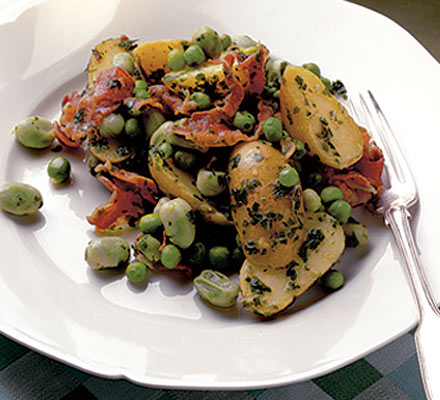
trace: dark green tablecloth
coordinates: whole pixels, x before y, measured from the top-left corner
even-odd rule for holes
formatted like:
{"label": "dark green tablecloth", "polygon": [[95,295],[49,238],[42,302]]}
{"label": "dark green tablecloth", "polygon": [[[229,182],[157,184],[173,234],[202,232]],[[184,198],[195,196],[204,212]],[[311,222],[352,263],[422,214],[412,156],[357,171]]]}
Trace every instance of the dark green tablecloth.
{"label": "dark green tablecloth", "polygon": [[124,380],[109,380],[87,374],[50,359],[28,349],[0,335],[0,400],[48,400],[71,399],[125,400],[138,399],[166,400],[205,399],[212,400],[216,399],[275,400],[347,400],[351,399],[362,400],[421,400],[426,399],[423,390],[413,335],[408,333],[366,357],[323,377],[296,384],[262,390],[228,391],[198,391],[153,389],[139,386]]}

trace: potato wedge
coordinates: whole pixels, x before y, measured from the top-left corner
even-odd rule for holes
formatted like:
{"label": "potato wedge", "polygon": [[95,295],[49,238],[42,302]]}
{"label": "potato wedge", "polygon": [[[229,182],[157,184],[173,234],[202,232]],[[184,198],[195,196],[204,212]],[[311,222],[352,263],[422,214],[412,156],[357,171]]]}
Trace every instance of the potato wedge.
{"label": "potato wedge", "polygon": [[134,46],[132,40],[123,35],[119,38],[112,38],[105,40],[97,45],[92,50],[92,54],[90,58],[87,70],[88,74],[88,87],[92,86],[94,83],[98,73],[112,67],[113,57],[117,54],[125,52],[130,52],[130,49]]}
{"label": "potato wedge", "polygon": [[166,195],[174,197],[179,197],[187,201],[195,212],[201,215],[202,218],[208,222],[220,225],[227,226],[232,224],[225,215],[220,212],[212,205],[208,202],[196,187],[194,178],[188,173],[177,168],[174,164],[171,158],[164,160],[158,152],[150,152],[149,169],[152,177],[159,187]]}
{"label": "potato wedge", "polygon": [[163,74],[171,71],[167,65],[167,57],[170,50],[177,49],[183,49],[182,41],[178,40],[160,40],[158,41],[153,41],[141,43],[134,49],[132,53],[143,74],[148,82],[157,82]]}
{"label": "potato wedge", "polygon": [[162,192],[171,197],[178,197],[187,201],[190,205],[194,212],[198,213],[205,221],[216,224],[226,226],[232,225],[232,223],[225,215],[215,208],[197,188],[195,178],[190,174],[180,169],[175,166],[171,157],[164,159],[161,153],[157,149],[164,141],[164,133],[168,125],[173,123],[168,121],[159,127],[150,140],[149,163],[149,170],[154,181],[155,181]]}
{"label": "potato wedge", "polygon": [[256,267],[251,265],[248,260],[245,260],[240,270],[240,275],[241,303],[244,308],[258,315],[269,317],[287,308],[295,299],[291,285],[291,280],[286,275],[286,268],[279,269]]}
{"label": "potato wedge", "polygon": [[232,152],[229,164],[229,174],[230,178],[229,187],[231,197],[232,215],[246,257],[253,266],[261,266],[275,268],[285,267],[291,260],[292,256],[299,248],[304,234],[304,210],[300,183],[291,188],[282,187],[278,178],[279,170],[287,164],[280,151],[268,143],[260,141],[256,141],[238,145]]}
{"label": "potato wedge", "polygon": [[[189,68],[179,71],[173,71],[169,72],[163,77],[162,82],[172,91],[177,94],[185,95],[187,91],[191,92],[200,91],[210,94],[214,93],[218,95],[226,95],[229,91],[225,81],[224,64],[218,64],[206,63],[194,68]],[[246,89],[250,82],[249,70],[237,63],[233,63],[232,70],[235,76]]]}
{"label": "potato wedge", "polygon": [[291,257],[291,261],[286,268],[275,269],[267,267],[258,267],[251,265],[249,261],[245,261],[240,271],[240,285],[242,294],[241,301],[243,307],[256,314],[268,317],[280,312],[291,304],[295,298],[301,295],[309,288],[340,259],[345,247],[345,238],[342,226],[331,216],[324,212],[308,214],[305,223],[306,235],[298,252]]}
{"label": "potato wedge", "polygon": [[288,133],[294,138],[303,142],[309,154],[318,157],[321,162],[336,169],[345,169],[360,159],[363,153],[363,145],[362,136],[359,128],[342,104],[334,97],[315,74],[302,67],[289,65],[285,69],[281,79],[280,100],[282,119]]}
{"label": "potato wedge", "polygon": [[135,149],[132,144],[125,140],[116,138],[106,138],[102,137],[99,133],[95,132],[89,135],[88,142],[90,152],[99,160],[102,162],[106,162],[109,161],[113,164],[119,163],[127,160],[135,155]]}
{"label": "potato wedge", "polygon": [[186,94],[187,90],[191,92],[200,91],[207,93],[227,94],[228,90],[225,82],[225,78],[222,64],[205,64],[198,67],[186,69],[179,71],[172,71],[168,73],[162,78],[162,82],[172,91],[178,94]]}

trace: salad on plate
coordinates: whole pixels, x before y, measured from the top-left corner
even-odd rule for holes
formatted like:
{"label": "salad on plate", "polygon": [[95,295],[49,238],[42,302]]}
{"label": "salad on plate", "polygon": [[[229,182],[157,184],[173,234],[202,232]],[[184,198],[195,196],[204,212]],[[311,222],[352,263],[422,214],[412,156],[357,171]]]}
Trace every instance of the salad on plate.
{"label": "salad on plate", "polygon": [[[210,27],[202,26],[194,30],[190,40],[179,39],[139,42],[124,35],[102,41],[92,50],[87,69],[88,78],[84,88],[65,95],[59,118],[52,122],[41,116],[26,117],[13,128],[17,141],[25,147],[33,149],[83,150],[87,155],[84,168],[110,191],[108,202],[95,206],[85,218],[96,230],[96,236],[83,250],[88,267],[98,271],[112,269],[121,271],[133,285],[147,285],[149,275],[156,272],[178,274],[191,283],[209,306],[221,309],[240,306],[258,316],[272,317],[289,307],[300,295],[318,282],[329,290],[338,290],[344,283],[344,276],[335,267],[347,247],[364,246],[368,241],[368,228],[353,217],[352,210],[359,207],[369,207],[380,199],[382,185],[383,155],[366,130],[355,122],[343,104],[347,95],[343,82],[328,80],[314,62],[297,65],[272,56],[265,45],[247,36],[220,35]],[[19,182],[4,182],[0,188],[0,205],[5,212],[20,215],[35,213],[43,204],[43,195],[34,186]],[[69,185],[71,171],[68,155],[61,154],[50,161],[46,171],[54,185]],[[139,231],[136,240],[128,242],[126,232]]]}

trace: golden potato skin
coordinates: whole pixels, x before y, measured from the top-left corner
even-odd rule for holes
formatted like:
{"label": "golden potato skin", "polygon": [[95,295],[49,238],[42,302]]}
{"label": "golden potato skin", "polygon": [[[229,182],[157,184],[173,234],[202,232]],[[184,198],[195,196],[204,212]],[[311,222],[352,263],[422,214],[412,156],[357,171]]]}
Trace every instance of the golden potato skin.
{"label": "golden potato skin", "polygon": [[261,141],[257,141],[238,145],[232,152],[229,163],[229,185],[232,217],[240,239],[245,256],[253,266],[263,266],[273,268],[283,267],[291,261],[292,257],[302,242],[304,227],[304,212],[301,187],[299,184],[291,188],[285,188],[279,183],[278,174],[280,169],[287,164],[280,151],[269,144]]}
{"label": "golden potato skin", "polygon": [[232,223],[228,218],[207,201],[201,192],[197,189],[194,178],[188,173],[176,167],[171,158],[165,159],[157,152],[151,151],[149,161],[149,170],[152,177],[159,187],[166,195],[174,197],[179,197],[187,201],[195,212],[199,213],[204,220],[210,223],[229,227]]}
{"label": "golden potato skin", "polygon": [[170,71],[169,67],[167,65],[167,57],[169,52],[174,49],[183,49],[182,41],[178,40],[160,40],[156,41],[145,42],[138,45],[132,52],[134,58],[136,62],[140,67],[141,70],[147,81],[154,81],[159,76]]}
{"label": "golden potato skin", "polygon": [[204,91],[207,88],[214,88],[215,92],[221,95],[226,95],[228,91],[225,81],[224,69],[222,64],[213,64],[207,63],[195,68],[190,68],[177,71],[170,71],[162,78],[162,82],[173,92],[184,95],[188,92]]}
{"label": "golden potato skin", "polygon": [[97,132],[92,132],[88,138],[88,146],[90,151],[96,158],[102,162],[110,161],[113,164],[121,163],[135,156],[135,148],[129,141],[122,138],[104,138]]}
{"label": "golden potato skin", "polygon": [[118,38],[113,38],[107,39],[101,42],[92,50],[92,54],[90,58],[87,70],[88,74],[88,86],[91,87],[94,83],[99,72],[103,71],[112,67],[113,65],[113,59],[116,54],[123,53],[129,53],[126,43],[129,43],[130,39],[124,36]]}
{"label": "golden potato skin", "polygon": [[286,268],[275,269],[271,268],[256,267],[250,264],[248,260],[245,260],[240,270],[239,276],[241,293],[241,303],[243,308],[263,317],[268,317],[277,314],[292,304],[295,298],[291,279],[286,274]]}
{"label": "golden potato skin", "polygon": [[[214,91],[216,94],[224,96],[230,93],[226,83],[225,71],[223,63],[215,64],[207,62],[197,67],[184,69],[179,71],[170,71],[162,78],[162,82],[173,92],[184,96],[187,92],[204,91],[208,88],[208,91]],[[234,75],[245,88],[249,85],[250,79],[248,70],[244,68],[240,68],[240,64],[232,65],[232,70]]]}
{"label": "golden potato skin", "polygon": [[280,91],[280,103],[283,123],[290,136],[303,142],[309,154],[318,156],[322,163],[337,169],[345,169],[360,159],[363,153],[363,145],[362,136],[359,128],[343,106],[329,91],[315,74],[302,67],[289,65],[282,75]]}
{"label": "golden potato skin", "polygon": [[248,260],[244,262],[239,274],[241,294],[241,303],[244,308],[256,314],[266,317],[274,315],[288,307],[298,297],[308,289],[339,260],[345,250],[345,237],[342,226],[330,215],[324,212],[307,213],[305,223],[305,238],[300,247],[298,252],[290,254],[292,261],[284,268],[276,269],[265,267],[256,267],[250,264]]}

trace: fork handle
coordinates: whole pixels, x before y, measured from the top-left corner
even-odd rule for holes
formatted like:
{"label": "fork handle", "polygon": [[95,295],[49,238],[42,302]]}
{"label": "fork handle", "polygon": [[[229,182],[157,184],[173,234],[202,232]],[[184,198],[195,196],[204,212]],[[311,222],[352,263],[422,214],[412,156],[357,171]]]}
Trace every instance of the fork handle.
{"label": "fork handle", "polygon": [[399,205],[389,209],[385,215],[386,220],[390,226],[402,255],[404,263],[410,279],[410,283],[419,313],[419,323],[415,335],[415,340],[422,378],[428,399],[435,400],[440,400],[440,380],[438,376],[440,369],[440,347],[439,343],[440,335],[440,314],[422,266],[416,247],[409,221],[410,215],[407,209],[403,205]]}

